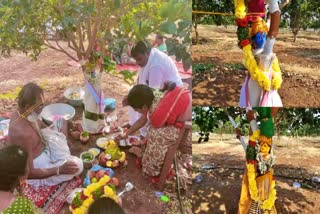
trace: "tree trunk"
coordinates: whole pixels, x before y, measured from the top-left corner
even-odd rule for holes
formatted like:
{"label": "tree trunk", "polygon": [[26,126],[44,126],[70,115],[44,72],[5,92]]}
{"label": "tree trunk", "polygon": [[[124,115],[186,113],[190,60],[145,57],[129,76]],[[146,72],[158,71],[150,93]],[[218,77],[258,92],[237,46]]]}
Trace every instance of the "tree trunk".
{"label": "tree trunk", "polygon": [[197,24],[195,24],[195,29],[196,39],[196,43],[194,44],[198,44],[199,42],[199,35],[197,27]]}
{"label": "tree trunk", "polygon": [[297,36],[298,32],[298,30],[293,30],[294,38],[293,39],[293,43],[297,42],[296,41]]}

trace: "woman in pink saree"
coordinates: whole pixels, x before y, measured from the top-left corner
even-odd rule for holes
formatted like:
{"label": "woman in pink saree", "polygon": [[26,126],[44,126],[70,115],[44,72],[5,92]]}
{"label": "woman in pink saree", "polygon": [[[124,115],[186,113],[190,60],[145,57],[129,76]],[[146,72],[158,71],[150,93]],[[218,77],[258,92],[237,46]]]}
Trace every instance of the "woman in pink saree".
{"label": "woman in pink saree", "polygon": [[[178,87],[173,83],[166,83],[163,90],[155,90],[145,85],[137,85],[132,88],[128,96],[128,104],[138,112],[142,114],[141,118],[129,128],[122,138],[126,139],[129,135],[134,133],[147,123],[149,123],[148,132],[145,148],[142,152],[142,157],[141,161],[143,173],[153,177],[159,176],[162,168],[167,151],[169,146],[177,143],[181,128],[183,127],[185,121],[190,121],[192,116],[192,100],[190,91],[182,87]],[[187,140],[191,145],[191,135]]]}

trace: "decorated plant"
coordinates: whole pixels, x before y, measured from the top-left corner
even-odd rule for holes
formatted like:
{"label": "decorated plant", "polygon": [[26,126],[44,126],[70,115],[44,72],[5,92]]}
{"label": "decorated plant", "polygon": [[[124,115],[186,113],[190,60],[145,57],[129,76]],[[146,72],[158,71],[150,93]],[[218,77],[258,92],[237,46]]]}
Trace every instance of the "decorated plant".
{"label": "decorated plant", "polygon": [[[272,144],[272,138],[274,134],[274,127],[273,120],[271,112],[271,108],[265,108],[255,108],[259,116],[257,118],[260,122],[260,129],[253,130],[253,133],[250,137],[248,146],[246,151],[246,155],[247,165],[246,164],[249,187],[249,191],[251,199],[259,204],[262,210],[271,210],[274,205],[276,198],[275,181],[273,177],[273,172],[272,168],[274,164],[275,157],[273,153]],[[266,199],[265,195],[259,194],[262,192],[258,190],[257,183],[257,178],[264,175],[267,175],[267,179],[271,178],[270,185],[270,193]]]}
{"label": "decorated plant", "polygon": [[243,0],[235,0],[235,12],[236,22],[238,26],[237,32],[238,38],[239,43],[238,44],[241,49],[243,49],[244,61],[244,65],[248,70],[252,79],[258,82],[259,86],[266,91],[270,91],[272,88],[276,90],[280,88],[282,83],[282,79],[281,72],[278,60],[275,56],[272,66],[273,72],[271,81],[266,74],[268,72],[259,66],[252,52],[252,48],[261,48],[262,44],[264,43],[268,28],[265,22],[265,20],[257,16],[257,14],[253,14],[257,17],[252,21],[249,21],[247,17],[245,1]]}

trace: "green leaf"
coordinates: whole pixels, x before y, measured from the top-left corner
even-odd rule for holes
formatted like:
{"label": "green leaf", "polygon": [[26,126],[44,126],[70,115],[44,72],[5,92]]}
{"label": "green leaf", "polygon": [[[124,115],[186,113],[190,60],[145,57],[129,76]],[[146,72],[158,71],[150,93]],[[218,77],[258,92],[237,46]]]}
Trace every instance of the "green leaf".
{"label": "green leaf", "polygon": [[166,23],[161,24],[159,28],[160,28],[160,30],[168,34],[176,34],[177,30],[177,27],[175,23],[173,22],[164,22]]}
{"label": "green leaf", "polygon": [[120,0],[114,0],[114,5],[117,10],[120,6]]}

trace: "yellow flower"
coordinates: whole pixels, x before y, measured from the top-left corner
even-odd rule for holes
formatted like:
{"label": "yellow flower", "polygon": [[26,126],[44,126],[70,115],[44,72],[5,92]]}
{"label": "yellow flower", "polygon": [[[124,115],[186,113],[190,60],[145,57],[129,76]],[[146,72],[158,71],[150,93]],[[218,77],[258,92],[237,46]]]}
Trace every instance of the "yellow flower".
{"label": "yellow flower", "polygon": [[272,75],[272,85],[275,90],[277,90],[281,87],[283,80],[282,81],[281,71],[278,60],[278,58],[276,57],[272,65],[273,74]]}
{"label": "yellow flower", "polygon": [[234,0],[235,10],[235,16],[237,19],[241,19],[245,18],[246,14],[246,7],[244,1],[245,0]]}
{"label": "yellow flower", "polygon": [[126,156],[125,152],[121,152],[121,158],[120,156],[119,162],[121,162],[121,163],[125,161],[126,157]]}
{"label": "yellow flower", "polygon": [[270,91],[271,87],[271,82],[268,78],[267,76],[264,72],[259,70],[256,60],[255,60],[251,50],[252,49],[251,45],[248,45],[243,48],[244,58],[244,64],[245,66],[248,70],[252,79],[258,82],[259,86],[265,90],[266,91]]}
{"label": "yellow flower", "polygon": [[104,189],[104,194],[107,198],[108,197],[114,194],[113,190],[108,186],[105,186]]}
{"label": "yellow flower", "polygon": [[104,176],[100,179],[98,183],[100,187],[101,186],[104,186],[110,179],[110,177],[106,175]]}
{"label": "yellow flower", "polygon": [[257,201],[259,200],[258,191],[256,183],[256,178],[254,165],[252,164],[247,164],[247,173],[248,177],[249,189],[250,196],[252,200]]}
{"label": "yellow flower", "polygon": [[277,199],[276,195],[275,182],[273,179],[271,186],[271,190],[272,189],[268,199],[264,201],[263,202],[260,207],[262,208],[260,209],[267,210],[271,210],[274,205],[276,199]]}
{"label": "yellow flower", "polygon": [[107,197],[111,198],[116,201],[118,200],[117,196],[113,190],[108,186],[105,186],[104,189],[104,195],[101,197]]}
{"label": "yellow flower", "polygon": [[255,141],[259,139],[260,134],[260,130],[259,129],[255,131],[254,131],[252,135],[250,137],[250,141]]}
{"label": "yellow flower", "polygon": [[106,175],[100,179],[99,182],[91,184],[84,189],[83,192],[88,198],[84,201],[80,207],[74,210],[73,210],[70,205],[69,210],[74,214],[86,214],[88,208],[94,201],[92,193],[98,189],[104,186],[104,192],[105,190],[103,197],[107,197],[111,198],[116,201],[117,201],[117,197],[116,193],[109,187],[104,185],[110,180],[110,177]]}

